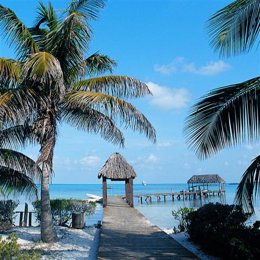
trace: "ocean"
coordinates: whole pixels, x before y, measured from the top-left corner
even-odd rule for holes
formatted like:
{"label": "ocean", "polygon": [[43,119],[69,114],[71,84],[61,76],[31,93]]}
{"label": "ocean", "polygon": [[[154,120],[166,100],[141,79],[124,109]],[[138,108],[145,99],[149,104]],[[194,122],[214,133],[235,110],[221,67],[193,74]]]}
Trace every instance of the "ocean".
{"label": "ocean", "polygon": [[[211,202],[219,202],[228,204],[232,204],[234,200],[237,184],[226,184],[225,187],[226,192],[224,197],[213,197],[193,200],[178,200],[172,201],[169,196],[166,202],[162,200],[159,202],[155,199],[149,204],[143,201],[142,205],[136,198],[134,204],[135,208],[139,210],[144,216],[154,224],[163,229],[170,229],[178,224],[172,215],[172,210],[175,210],[181,207],[192,207],[197,208],[206,203]],[[50,192],[51,198],[68,198],[87,199],[87,193],[102,196],[102,184],[50,184]],[[187,190],[188,186],[182,183],[183,184],[149,184],[145,185],[139,184],[134,184],[134,194],[147,194],[169,192],[175,192],[183,190]],[[124,183],[120,184],[113,182],[108,182],[108,196],[119,195],[124,195],[125,189]],[[102,220],[103,212],[102,205],[97,203],[96,212],[91,216],[87,216],[86,225],[93,225],[97,223],[97,221]],[[23,210],[25,201],[29,203],[29,210],[34,210],[28,198],[21,196],[14,199],[20,202],[17,210]],[[255,210],[256,214],[251,218],[249,224],[253,223],[256,220],[260,220],[260,204],[257,200]],[[218,189],[218,186],[214,187],[210,187],[209,189]]]}

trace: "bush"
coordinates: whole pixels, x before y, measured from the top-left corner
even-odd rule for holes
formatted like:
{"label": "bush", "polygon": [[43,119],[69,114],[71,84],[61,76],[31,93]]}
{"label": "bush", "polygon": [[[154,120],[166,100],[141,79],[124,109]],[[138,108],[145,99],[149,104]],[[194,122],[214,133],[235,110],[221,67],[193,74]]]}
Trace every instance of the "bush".
{"label": "bush", "polygon": [[[55,225],[63,226],[67,226],[70,221],[72,217],[72,213],[79,213],[83,212],[87,215],[91,215],[94,214],[96,205],[95,203],[87,203],[87,202],[83,200],[71,199],[55,199],[51,200],[51,207],[52,215],[54,222]],[[36,211],[36,218],[40,223],[41,215],[41,201],[39,200],[32,203]]]}
{"label": "bush", "polygon": [[260,232],[257,226],[253,227],[246,227],[245,222],[249,216],[248,214],[244,214],[240,206],[228,205],[223,205],[218,203],[216,204],[210,203],[187,215],[186,219],[187,223],[187,229],[191,240],[198,244],[204,249],[209,252],[224,259],[257,259],[255,257],[260,255],[259,243],[260,245]]}
{"label": "bush", "polygon": [[3,260],[36,260],[40,259],[40,257],[35,251],[28,253],[30,252],[26,252],[22,253],[21,252],[20,246],[17,243],[17,236],[13,234],[11,235],[9,235],[6,240],[5,239],[4,241],[0,235],[0,259]]}
{"label": "bush", "polygon": [[179,225],[176,227],[174,227],[174,231],[177,232],[182,232],[187,230],[187,223],[186,218],[188,214],[194,211],[194,209],[193,208],[183,207],[184,208],[180,208],[177,210],[173,210],[172,213],[173,217],[177,220],[179,221]]}
{"label": "bush", "polygon": [[14,213],[15,208],[18,206],[18,203],[14,201],[10,200],[2,200],[4,201],[0,201],[0,230],[5,230],[12,227],[14,218],[15,211]]}

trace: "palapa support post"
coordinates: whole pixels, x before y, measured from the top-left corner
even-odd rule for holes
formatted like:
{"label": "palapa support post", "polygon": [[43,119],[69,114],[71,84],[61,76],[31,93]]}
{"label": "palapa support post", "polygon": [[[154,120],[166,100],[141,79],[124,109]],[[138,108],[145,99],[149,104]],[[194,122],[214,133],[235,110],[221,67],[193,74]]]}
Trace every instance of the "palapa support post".
{"label": "palapa support post", "polygon": [[106,207],[107,205],[107,182],[105,177],[102,178],[102,183],[103,197],[103,207]]}
{"label": "palapa support post", "polygon": [[24,227],[27,227],[28,217],[28,205],[29,204],[25,203],[24,215],[23,224]]}
{"label": "palapa support post", "polygon": [[132,178],[130,179],[129,180],[129,204],[132,208],[134,206],[133,195],[133,178]]}
{"label": "palapa support post", "polygon": [[125,182],[125,193],[126,201],[129,205],[130,196],[129,195],[130,190],[129,187],[129,179],[126,179]]}

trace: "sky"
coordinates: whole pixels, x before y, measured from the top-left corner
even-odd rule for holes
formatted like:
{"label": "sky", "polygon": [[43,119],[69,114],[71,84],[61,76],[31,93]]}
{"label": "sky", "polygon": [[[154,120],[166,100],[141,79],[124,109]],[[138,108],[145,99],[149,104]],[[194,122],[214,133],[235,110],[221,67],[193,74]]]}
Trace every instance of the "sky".
{"label": "sky", "polygon": [[[131,101],[149,120],[155,128],[157,133],[157,140],[156,144],[151,143],[145,136],[127,129],[121,128],[125,136],[125,149],[111,144],[104,140],[100,136],[79,131],[63,124],[59,128],[58,138],[54,155],[54,175],[51,183],[77,184],[84,183],[101,183],[97,176],[100,169],[111,154],[115,152],[120,152],[133,167],[137,174],[135,184],[144,181],[148,183],[185,183],[193,174],[218,174],[228,182],[238,182],[249,164],[260,152],[260,142],[246,143],[225,149],[205,160],[200,160],[188,146],[184,133],[185,120],[189,113],[191,106],[212,89],[244,81],[250,78],[258,76],[260,71],[259,52],[256,47],[249,53],[234,57],[226,58],[220,57],[209,44],[209,39],[206,28],[206,22],[213,13],[232,2],[228,0],[112,0],[106,2],[105,8],[101,11],[97,20],[92,22],[93,36],[89,50],[86,56],[98,51],[116,60],[118,64],[112,74],[117,75],[128,75],[145,82],[154,95]],[[1,4],[14,10],[19,18],[29,27],[33,24],[37,2],[32,0],[0,0]],[[1,38],[0,45],[0,57],[15,57],[12,50]],[[24,152],[32,158],[37,159],[39,147],[29,147]],[[57,11],[62,11],[68,1],[51,0]]]}

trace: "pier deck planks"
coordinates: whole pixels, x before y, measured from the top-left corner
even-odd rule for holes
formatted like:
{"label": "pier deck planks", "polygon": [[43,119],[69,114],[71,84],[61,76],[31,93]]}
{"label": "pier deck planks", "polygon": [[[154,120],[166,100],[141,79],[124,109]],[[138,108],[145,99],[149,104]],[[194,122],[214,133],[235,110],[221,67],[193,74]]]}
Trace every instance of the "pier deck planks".
{"label": "pier deck planks", "polygon": [[135,209],[130,207],[119,197],[108,197],[108,205],[104,209],[103,222],[101,230],[98,256],[98,260],[116,260],[120,259],[124,260],[131,259],[148,259],[152,260],[159,259],[163,260],[182,259],[199,259],[156,226],[152,225],[140,212]]}

